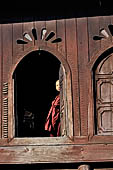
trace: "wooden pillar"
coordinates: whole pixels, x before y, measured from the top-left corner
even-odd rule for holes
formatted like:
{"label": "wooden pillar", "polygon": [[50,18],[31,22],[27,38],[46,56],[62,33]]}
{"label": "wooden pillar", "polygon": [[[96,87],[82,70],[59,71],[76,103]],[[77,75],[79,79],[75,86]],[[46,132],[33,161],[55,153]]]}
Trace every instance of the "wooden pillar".
{"label": "wooden pillar", "polygon": [[90,166],[88,165],[80,165],[78,168],[78,170],[90,170]]}

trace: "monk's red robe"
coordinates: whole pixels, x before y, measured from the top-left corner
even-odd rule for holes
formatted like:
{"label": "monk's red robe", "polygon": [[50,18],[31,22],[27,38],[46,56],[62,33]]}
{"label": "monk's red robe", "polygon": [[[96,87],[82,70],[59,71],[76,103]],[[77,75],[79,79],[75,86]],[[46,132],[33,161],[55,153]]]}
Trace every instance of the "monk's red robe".
{"label": "monk's red robe", "polygon": [[49,131],[51,137],[54,136],[52,137],[59,136],[60,136],[60,97],[59,95],[57,96],[56,97],[53,101],[47,117],[45,125],[45,130]]}

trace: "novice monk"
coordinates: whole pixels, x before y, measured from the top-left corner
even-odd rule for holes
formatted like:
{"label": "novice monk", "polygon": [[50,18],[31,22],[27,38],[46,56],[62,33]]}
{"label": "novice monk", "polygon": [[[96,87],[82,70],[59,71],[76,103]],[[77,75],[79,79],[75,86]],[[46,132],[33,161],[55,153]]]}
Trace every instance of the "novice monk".
{"label": "novice monk", "polygon": [[56,83],[56,89],[59,93],[52,102],[52,104],[47,117],[45,125],[45,130],[48,131],[49,131],[51,137],[61,136],[60,135],[60,87],[59,80],[57,80]]}

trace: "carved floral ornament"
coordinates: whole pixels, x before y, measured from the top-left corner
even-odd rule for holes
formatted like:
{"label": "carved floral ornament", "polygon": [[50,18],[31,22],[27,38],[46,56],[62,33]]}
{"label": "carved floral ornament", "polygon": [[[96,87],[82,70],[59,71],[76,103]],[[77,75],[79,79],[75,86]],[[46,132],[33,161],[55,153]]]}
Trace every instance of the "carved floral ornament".
{"label": "carved floral ornament", "polygon": [[[99,31],[99,35],[97,35],[93,36],[93,40],[98,40],[110,38],[109,37],[111,33],[111,36],[113,36],[113,25],[109,24],[111,25],[108,25],[108,30],[104,28],[101,28]],[[108,32],[109,30],[109,34]]]}
{"label": "carved floral ornament", "polygon": [[52,43],[58,43],[62,41],[62,39],[60,37],[56,38],[54,38],[55,34],[56,33],[52,31],[48,33],[47,34],[47,29],[46,28],[42,28],[40,36],[39,34],[38,36],[37,32],[36,28],[32,28],[31,32],[33,36],[33,39],[28,32],[23,33],[23,39],[17,39],[17,44],[27,44],[33,41],[33,40],[37,41],[38,40],[42,40],[48,42],[46,41],[50,41]]}

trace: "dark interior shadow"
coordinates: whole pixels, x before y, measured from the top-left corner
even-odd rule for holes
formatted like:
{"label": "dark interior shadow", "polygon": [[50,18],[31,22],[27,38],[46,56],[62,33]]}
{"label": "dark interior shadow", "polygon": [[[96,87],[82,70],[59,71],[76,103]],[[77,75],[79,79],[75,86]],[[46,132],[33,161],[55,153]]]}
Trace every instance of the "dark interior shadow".
{"label": "dark interior shadow", "polygon": [[33,137],[48,136],[48,133],[44,131],[44,124],[51,105],[52,100],[53,100],[57,93],[55,86],[55,82],[59,77],[59,72],[60,62],[56,57],[49,53],[44,51],[35,51],[24,57],[20,62],[17,67],[13,75],[14,81],[14,96],[15,116],[15,120],[16,124],[15,125],[16,129],[15,134],[16,137]]}

